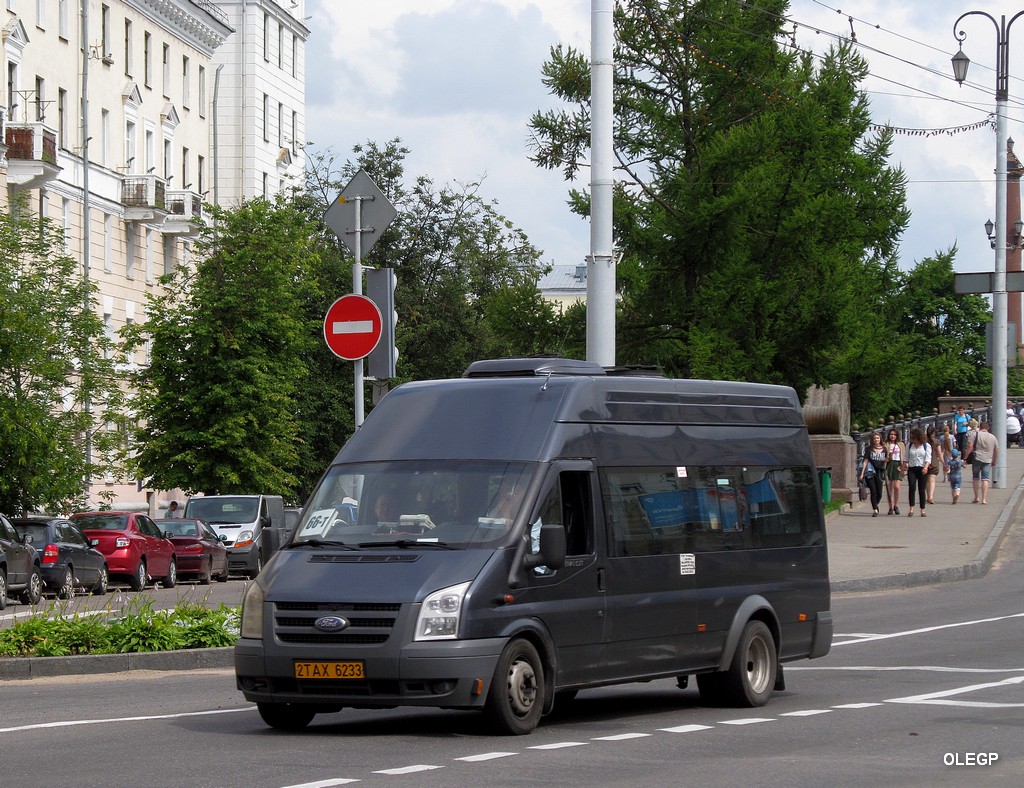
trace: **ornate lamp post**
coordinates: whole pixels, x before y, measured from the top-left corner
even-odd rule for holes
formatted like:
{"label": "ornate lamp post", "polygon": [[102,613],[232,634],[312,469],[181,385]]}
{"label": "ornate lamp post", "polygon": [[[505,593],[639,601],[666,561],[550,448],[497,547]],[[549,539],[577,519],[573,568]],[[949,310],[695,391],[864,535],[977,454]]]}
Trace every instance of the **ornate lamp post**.
{"label": "ornate lamp post", "polygon": [[992,374],[992,406],[990,416],[992,433],[997,437],[999,449],[993,486],[1006,487],[1006,416],[1005,405],[1007,401],[1007,310],[1006,265],[1007,241],[1006,224],[1007,164],[1007,123],[1009,34],[1011,26],[1024,12],[1019,12],[1008,20],[1002,14],[998,22],[992,15],[982,11],[969,11],[958,17],[953,26],[954,37],[960,48],[952,60],[954,77],[961,85],[966,78],[969,61],[961,46],[968,35],[959,27],[965,18],[975,15],[982,16],[991,21],[996,31],[997,56],[996,75],[996,200],[995,244],[995,269],[993,287]]}

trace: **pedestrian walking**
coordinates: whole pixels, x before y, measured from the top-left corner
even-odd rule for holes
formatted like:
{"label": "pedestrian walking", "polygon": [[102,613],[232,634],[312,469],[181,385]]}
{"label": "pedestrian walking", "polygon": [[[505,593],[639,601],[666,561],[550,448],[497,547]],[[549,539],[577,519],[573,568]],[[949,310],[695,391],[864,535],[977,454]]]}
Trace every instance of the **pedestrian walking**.
{"label": "pedestrian walking", "polygon": [[[940,439],[940,443],[942,447],[943,459],[948,459],[951,455],[952,448],[957,448],[955,437],[950,428],[949,423],[943,425]],[[943,464],[943,482],[947,481],[945,466],[945,461]]]}
{"label": "pedestrian walking", "polygon": [[951,488],[951,503],[955,505],[957,502],[961,492],[962,473],[963,463],[961,455],[958,449],[953,448],[946,463],[946,469],[947,479]]}
{"label": "pedestrian walking", "polygon": [[991,469],[998,457],[998,439],[989,432],[989,422],[982,422],[969,445],[967,456],[972,456],[972,479],[974,495],[973,503],[987,504],[987,495],[991,480]]}
{"label": "pedestrian walking", "polygon": [[926,441],[931,449],[931,462],[928,468],[926,482],[927,503],[933,506],[935,490],[937,484],[940,467],[944,467],[944,460],[942,447],[937,437],[934,426],[929,425],[926,430]]}
{"label": "pedestrian walking", "polygon": [[915,505],[915,492],[920,500],[920,515],[925,518],[926,492],[928,471],[932,460],[932,447],[927,441],[925,432],[919,427],[914,427],[910,432],[910,444],[906,450],[906,459],[909,489],[909,506],[908,517],[913,517]]}
{"label": "pedestrian walking", "polygon": [[1007,448],[1013,445],[1020,447],[1021,443],[1022,430],[1021,423],[1011,402],[1008,402],[1006,412],[1006,432],[1007,436],[1006,441]]}
{"label": "pedestrian walking", "polygon": [[860,481],[864,482],[869,490],[871,507],[873,512],[872,517],[878,517],[886,460],[886,452],[880,432],[874,432],[862,458],[859,476]]}
{"label": "pedestrian walking", "polygon": [[970,415],[966,413],[965,407],[960,404],[953,419],[954,421],[955,431],[958,448],[962,457],[966,457],[966,447],[967,435],[969,428]]}
{"label": "pedestrian walking", "polygon": [[889,499],[889,515],[900,515],[899,502],[901,483],[906,470],[906,445],[900,440],[898,430],[890,427],[885,445],[886,451],[886,464],[885,471],[886,483]]}

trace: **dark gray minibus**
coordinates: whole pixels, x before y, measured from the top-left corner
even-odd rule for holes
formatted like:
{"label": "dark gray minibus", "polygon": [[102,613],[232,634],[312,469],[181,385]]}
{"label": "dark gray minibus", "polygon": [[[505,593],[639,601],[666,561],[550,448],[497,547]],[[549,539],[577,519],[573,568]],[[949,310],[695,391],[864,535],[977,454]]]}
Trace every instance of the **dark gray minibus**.
{"label": "dark gray minibus", "polygon": [[427,706],[483,710],[497,731],[528,734],[557,701],[588,687],[674,677],[682,688],[693,674],[704,703],[760,707],[783,685],[781,663],[828,654],[832,636],[828,563],[820,488],[799,400],[791,388],[747,383],[670,379],[573,360],[544,358],[476,362],[461,379],[410,383],[390,391],[341,450],[307,503],[290,542],[271,559],[246,592],[234,661],[238,686],[272,728],[303,729],[316,715],[353,707]]}

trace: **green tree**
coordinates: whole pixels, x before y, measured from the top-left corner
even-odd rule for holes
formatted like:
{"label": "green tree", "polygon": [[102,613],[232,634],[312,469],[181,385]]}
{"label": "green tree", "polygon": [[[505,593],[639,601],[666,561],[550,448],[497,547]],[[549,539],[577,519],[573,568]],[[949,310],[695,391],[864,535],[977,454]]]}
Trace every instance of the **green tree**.
{"label": "green tree", "polygon": [[[622,298],[618,335],[620,361],[658,363],[673,375],[786,383],[802,393],[809,384],[839,381],[850,369],[836,362],[850,357],[871,330],[876,305],[892,294],[898,275],[895,260],[899,236],[908,221],[903,172],[887,165],[891,133],[872,131],[867,99],[859,85],[868,72],[865,61],[844,43],[818,61],[783,46],[785,0],[736,3],[729,0],[638,0],[616,6],[615,154],[618,164],[614,232],[624,253],[618,283]],[[535,162],[574,177],[589,145],[589,68],[582,52],[556,46],[543,72],[546,85],[572,108],[534,115]],[[586,194],[572,192],[572,205],[582,214],[589,210]]]}
{"label": "green tree", "polygon": [[0,468],[0,511],[15,513],[41,508],[62,511],[83,505],[88,478],[117,471],[121,440],[117,429],[122,397],[117,381],[113,348],[96,309],[94,284],[85,281],[76,261],[65,251],[63,231],[52,222],[32,215],[23,203],[15,203],[10,213],[0,213]]}
{"label": "green tree", "polygon": [[150,363],[135,376],[135,409],[141,425],[136,435],[138,472],[159,488],[222,494],[258,492],[291,495],[297,485],[299,428],[295,405],[298,384],[306,379],[306,358],[313,344],[312,329],[302,310],[303,299],[318,285],[307,273],[318,265],[311,241],[316,227],[288,201],[255,199],[231,211],[213,207],[213,224],[200,236],[194,273],[184,269],[165,277],[165,293],[150,300],[148,320],[128,336],[131,344],[151,339]]}
{"label": "green tree", "polygon": [[[482,183],[439,185],[426,176],[409,177],[404,167],[408,151],[397,138],[382,145],[371,142],[354,146],[352,158],[342,161],[330,150],[314,154],[308,169],[306,188],[295,200],[311,218],[319,218],[357,170],[364,169],[398,210],[399,214],[362,261],[365,266],[395,269],[398,282],[396,292],[398,366],[394,384],[417,379],[460,376],[469,362],[491,356],[557,351],[565,331],[550,305],[542,300],[536,285],[543,270],[538,249],[482,193]],[[301,419],[304,490],[314,482],[352,430],[352,365],[330,355],[321,338],[307,360],[307,384],[300,387],[296,411],[312,417]],[[352,258],[345,245],[326,227],[316,234],[318,292],[303,305],[308,321],[320,324],[329,303],[352,289]]]}

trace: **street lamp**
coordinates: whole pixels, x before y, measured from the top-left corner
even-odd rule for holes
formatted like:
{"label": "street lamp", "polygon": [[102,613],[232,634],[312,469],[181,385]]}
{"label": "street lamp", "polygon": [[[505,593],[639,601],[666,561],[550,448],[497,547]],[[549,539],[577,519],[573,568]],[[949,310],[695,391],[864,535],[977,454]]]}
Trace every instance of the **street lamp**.
{"label": "street lamp", "polygon": [[992,15],[982,11],[969,11],[958,17],[953,26],[953,35],[959,46],[952,60],[954,77],[961,85],[966,78],[970,62],[962,47],[967,35],[959,26],[966,17],[977,15],[989,19],[996,29],[996,196],[994,237],[995,265],[993,284],[992,379],[992,404],[990,416],[991,428],[997,439],[999,447],[993,486],[1006,487],[1006,434],[1007,364],[1008,303],[1006,285],[1006,253],[1007,135],[1008,67],[1009,35],[1011,26],[1024,12],[1019,12],[1008,20],[1002,14],[998,22]]}

